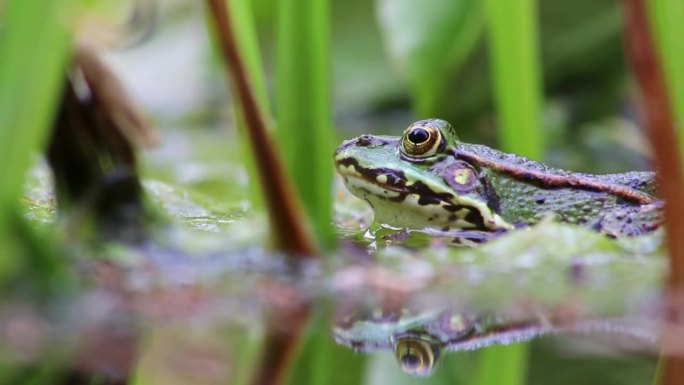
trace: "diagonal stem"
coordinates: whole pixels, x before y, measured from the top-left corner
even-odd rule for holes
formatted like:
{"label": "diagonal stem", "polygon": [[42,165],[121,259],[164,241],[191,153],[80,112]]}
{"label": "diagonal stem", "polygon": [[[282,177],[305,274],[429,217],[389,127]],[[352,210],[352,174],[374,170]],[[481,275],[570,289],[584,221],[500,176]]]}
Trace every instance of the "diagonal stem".
{"label": "diagonal stem", "polygon": [[241,104],[251,146],[253,152],[260,155],[256,159],[261,184],[268,210],[271,228],[277,248],[296,258],[305,258],[312,257],[316,254],[313,241],[304,228],[305,220],[297,204],[292,187],[287,181],[282,164],[276,155],[276,151],[269,137],[266,122],[256,100],[254,91],[249,83],[244,63],[238,51],[236,40],[233,31],[229,10],[224,0],[207,0],[211,16],[215,23],[219,46],[225,62],[227,75],[232,81],[234,91]]}

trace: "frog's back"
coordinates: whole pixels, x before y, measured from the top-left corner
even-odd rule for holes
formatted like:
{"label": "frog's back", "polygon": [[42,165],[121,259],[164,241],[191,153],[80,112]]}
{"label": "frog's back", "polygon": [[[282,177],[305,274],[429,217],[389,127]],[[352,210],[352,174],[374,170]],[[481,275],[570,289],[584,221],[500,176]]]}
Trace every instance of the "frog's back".
{"label": "frog's back", "polygon": [[[569,184],[575,183],[578,189],[585,185],[589,191],[592,185],[616,186],[626,188],[645,195],[642,199],[647,200],[650,196],[654,201],[657,190],[656,175],[653,171],[635,171],[613,174],[598,174],[578,173],[551,167],[539,162],[520,156],[507,153],[482,145],[458,142],[455,155],[478,165],[482,168],[505,174],[524,183],[537,183],[541,185],[548,184],[553,187],[554,180],[565,181]],[[649,202],[636,202],[640,204]]]}
{"label": "frog's back", "polygon": [[598,229],[611,228],[603,232],[619,235],[640,235],[651,231],[659,225],[661,207],[655,195],[656,190],[655,173],[651,172],[636,171],[617,174],[598,175],[572,172],[547,166],[520,156],[504,153],[485,146],[459,143],[453,155],[479,167],[482,180],[486,180],[489,190],[489,203],[492,209],[508,221],[516,225],[529,225],[537,222],[545,216],[552,214],[564,222],[587,225]]}
{"label": "frog's back", "polygon": [[593,177],[604,183],[611,183],[628,187],[652,196],[656,196],[657,190],[656,176],[655,172],[649,171],[632,171],[628,172],[613,174],[598,175],[586,174],[579,174],[588,178]]}

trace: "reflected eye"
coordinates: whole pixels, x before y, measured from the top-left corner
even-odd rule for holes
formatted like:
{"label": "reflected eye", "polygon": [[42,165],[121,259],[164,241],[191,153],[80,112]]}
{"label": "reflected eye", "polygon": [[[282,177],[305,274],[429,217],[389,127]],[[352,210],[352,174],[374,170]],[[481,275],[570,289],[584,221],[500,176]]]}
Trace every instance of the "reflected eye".
{"label": "reflected eye", "polygon": [[426,376],[431,374],[435,366],[438,350],[434,349],[429,342],[416,337],[403,337],[396,342],[395,355],[403,371],[414,376]]}
{"label": "reflected eye", "polygon": [[406,155],[416,158],[423,158],[431,156],[438,152],[439,149],[443,147],[443,140],[442,135],[439,129],[429,124],[429,121],[421,121],[415,123],[405,130],[402,140],[402,152]]}

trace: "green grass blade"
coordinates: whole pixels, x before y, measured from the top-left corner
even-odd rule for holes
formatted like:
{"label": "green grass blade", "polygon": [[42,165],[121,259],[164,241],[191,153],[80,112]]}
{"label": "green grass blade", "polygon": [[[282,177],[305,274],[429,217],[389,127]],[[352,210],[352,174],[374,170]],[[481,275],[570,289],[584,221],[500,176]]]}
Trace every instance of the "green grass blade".
{"label": "green grass blade", "polygon": [[652,380],[651,385],[661,385],[663,382],[663,376],[664,368],[666,360],[666,355],[665,355],[661,353],[658,357],[658,360],[655,372]]}
{"label": "green grass blade", "polygon": [[65,77],[64,68],[69,55],[70,41],[69,36],[61,23],[65,4],[70,0],[41,0],[29,2],[18,0],[10,0],[7,5],[4,34],[0,43],[0,145],[0,178],[3,182],[0,186],[0,204],[3,210],[14,205],[20,194],[24,174],[28,168],[33,151],[38,150],[43,143],[47,134],[55,111],[60,89]]}
{"label": "green grass blade", "polygon": [[540,125],[542,103],[540,61],[538,38],[537,3],[533,0],[486,0],[487,23],[493,80],[498,121],[500,146],[505,150],[536,159],[541,159],[543,155],[544,143]]}
{"label": "green grass blade", "polygon": [[419,2],[414,0],[379,0],[377,4],[379,24],[390,55],[410,87],[413,99],[413,109],[418,118],[436,117],[445,93],[452,84],[448,81],[459,69],[478,41],[482,31],[482,8],[479,0],[424,0]]}
{"label": "green grass blade", "polygon": [[[232,16],[238,48],[244,61],[246,72],[254,91],[257,102],[266,120],[271,121],[272,115],[269,103],[264,73],[255,25],[255,17],[252,7],[252,0],[238,1],[226,0]],[[247,128],[241,114],[242,108],[236,106],[240,131],[241,148],[243,152],[242,158],[246,161],[246,166],[249,176],[250,197],[253,207],[263,207],[262,196],[259,185],[256,165],[251,152],[246,133]],[[235,103],[239,103],[236,98]]]}
{"label": "green grass blade", "polygon": [[319,303],[312,318],[299,348],[299,352],[292,366],[292,371],[288,377],[287,385],[335,385],[360,384],[365,372],[367,356],[358,354],[351,350],[336,343],[331,335],[330,324],[331,305],[325,303]]}
{"label": "green grass blade", "polygon": [[684,150],[684,31],[684,24],[680,21],[684,20],[684,2],[680,0],[653,0],[648,2],[650,16],[655,44],[660,52],[660,57],[667,83],[672,110],[678,127],[680,152]]}
{"label": "green grass blade", "polygon": [[527,368],[529,349],[529,343],[521,343],[517,344],[494,346],[482,350],[479,354],[478,365],[474,377],[473,385],[521,385],[526,383]]}
{"label": "green grass blade", "polygon": [[234,359],[234,373],[231,383],[235,385],[249,385],[250,381],[250,377],[253,373],[254,368],[258,362],[259,356],[264,340],[263,331],[247,330],[240,330],[229,333],[229,342]]}
{"label": "green grass blade", "polygon": [[245,64],[245,67],[257,100],[262,112],[267,119],[271,119],[272,115],[269,104],[265,78],[255,25],[255,16],[252,7],[253,0],[234,1],[226,0],[231,12],[233,24],[237,41],[241,56]]}
{"label": "green grass blade", "polygon": [[[0,213],[0,241],[11,249],[12,228],[17,218],[12,214],[17,208],[23,185],[24,177],[35,151],[40,150],[49,131],[56,108],[61,87],[65,78],[65,67],[70,53],[70,38],[63,24],[71,0],[38,0],[29,2],[22,0],[8,0],[5,5],[2,35],[0,39],[0,165]],[[6,270],[18,262],[9,258],[1,258],[0,263],[0,282]],[[8,251],[4,256],[17,257]]]}
{"label": "green grass blade", "polygon": [[276,115],[278,126],[278,137],[286,164],[313,226],[317,239],[324,245],[330,246],[334,239],[334,234],[330,225],[332,200],[331,188],[333,143],[330,89],[330,5],[328,0],[279,0],[277,8],[276,99]]}

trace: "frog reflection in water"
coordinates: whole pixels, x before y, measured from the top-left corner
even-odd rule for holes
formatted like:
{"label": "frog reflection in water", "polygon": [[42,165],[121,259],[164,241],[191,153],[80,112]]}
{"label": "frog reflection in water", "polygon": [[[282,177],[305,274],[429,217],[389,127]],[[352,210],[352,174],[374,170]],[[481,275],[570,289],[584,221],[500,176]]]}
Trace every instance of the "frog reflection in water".
{"label": "frog reflection in water", "polygon": [[560,221],[588,226],[611,236],[636,236],[654,231],[662,223],[662,202],[655,197],[655,174],[651,172],[628,172],[619,174],[599,175],[575,173],[550,167],[523,157],[501,152],[485,146],[460,142],[450,123],[437,119],[417,121],[406,129],[401,137],[364,135],[345,142],[337,148],[335,155],[336,166],[347,188],[356,196],[367,201],[374,208],[375,222],[397,228],[420,229],[428,228],[458,232],[463,239],[481,240],[490,234],[531,225],[552,213]]}
{"label": "frog reflection in water", "polygon": [[338,320],[333,328],[333,332],[336,342],[359,353],[392,350],[401,370],[408,374],[419,377],[429,376],[434,373],[442,356],[449,352],[468,351],[501,344],[519,343],[552,334],[565,334],[577,342],[577,337],[585,336],[587,341],[592,341],[600,337],[605,344],[614,339],[616,346],[604,345],[603,348],[610,347],[620,350],[620,346],[640,347],[649,351],[657,347],[657,330],[644,330],[642,325],[629,318],[600,318],[569,321],[552,317],[547,314],[539,313],[535,316],[510,318],[493,314],[462,313],[448,308],[413,312],[405,309],[399,312],[378,309],[370,313],[354,313],[342,320]]}
{"label": "frog reflection in water", "polygon": [[[382,350],[392,350],[401,369],[408,374],[420,377],[431,375],[435,369],[444,350],[461,350],[461,344],[472,350],[484,338],[492,336],[496,329],[492,324],[484,324],[481,320],[463,315],[447,309],[417,312],[413,313],[405,309],[400,312],[386,311],[378,309],[372,314],[359,313],[348,316],[345,322],[338,322],[332,331],[337,342],[358,352],[368,352]],[[472,346],[468,345],[476,341]]]}

